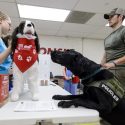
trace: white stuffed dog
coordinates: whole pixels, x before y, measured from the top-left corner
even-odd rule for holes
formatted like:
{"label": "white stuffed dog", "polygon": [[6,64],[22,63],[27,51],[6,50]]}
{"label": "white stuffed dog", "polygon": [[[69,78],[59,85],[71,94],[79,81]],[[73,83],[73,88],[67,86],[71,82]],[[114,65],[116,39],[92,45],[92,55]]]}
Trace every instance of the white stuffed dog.
{"label": "white stuffed dog", "polygon": [[[11,100],[14,101],[20,100],[19,99],[21,93],[22,93],[24,86],[24,81],[27,81],[29,89],[30,89],[32,96],[32,100],[37,101],[38,99],[38,54],[40,50],[39,40],[35,30],[34,24],[30,21],[22,21],[19,26],[15,29],[12,35],[12,42],[13,60],[13,77],[14,75],[13,84],[13,88],[11,96]],[[25,79],[24,77],[25,75]]]}

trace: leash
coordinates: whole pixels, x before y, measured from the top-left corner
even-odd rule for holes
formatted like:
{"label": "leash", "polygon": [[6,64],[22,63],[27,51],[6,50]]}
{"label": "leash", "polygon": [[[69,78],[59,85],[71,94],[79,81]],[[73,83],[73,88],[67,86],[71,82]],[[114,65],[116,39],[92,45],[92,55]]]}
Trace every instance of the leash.
{"label": "leash", "polygon": [[90,78],[91,77],[92,77],[101,71],[105,69],[105,68],[102,67],[100,68],[93,73],[87,76],[83,79],[81,80],[85,80]]}

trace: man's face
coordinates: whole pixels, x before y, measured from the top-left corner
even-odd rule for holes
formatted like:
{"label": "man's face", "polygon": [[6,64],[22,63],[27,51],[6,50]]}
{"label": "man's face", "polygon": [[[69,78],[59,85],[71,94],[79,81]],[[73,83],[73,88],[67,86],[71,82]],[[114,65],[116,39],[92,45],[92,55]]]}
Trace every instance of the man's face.
{"label": "man's face", "polygon": [[119,18],[121,17],[118,15],[111,15],[113,16],[109,16],[108,23],[109,21],[109,26],[113,28],[116,27],[120,20]]}

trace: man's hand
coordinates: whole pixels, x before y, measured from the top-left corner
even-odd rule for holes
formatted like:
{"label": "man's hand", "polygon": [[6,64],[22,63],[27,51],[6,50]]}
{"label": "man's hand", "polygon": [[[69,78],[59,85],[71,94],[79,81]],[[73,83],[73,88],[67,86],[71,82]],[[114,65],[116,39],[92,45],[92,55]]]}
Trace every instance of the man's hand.
{"label": "man's hand", "polygon": [[110,63],[106,63],[102,65],[103,67],[107,69],[114,68],[115,66],[115,64],[111,62]]}

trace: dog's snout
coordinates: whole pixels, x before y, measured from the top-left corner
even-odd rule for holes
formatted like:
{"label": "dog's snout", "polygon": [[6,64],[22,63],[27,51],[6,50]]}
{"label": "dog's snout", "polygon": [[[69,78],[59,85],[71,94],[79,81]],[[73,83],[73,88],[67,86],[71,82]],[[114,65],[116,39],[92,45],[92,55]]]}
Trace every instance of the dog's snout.
{"label": "dog's snout", "polygon": [[33,26],[31,24],[27,24],[28,28],[29,27]]}

